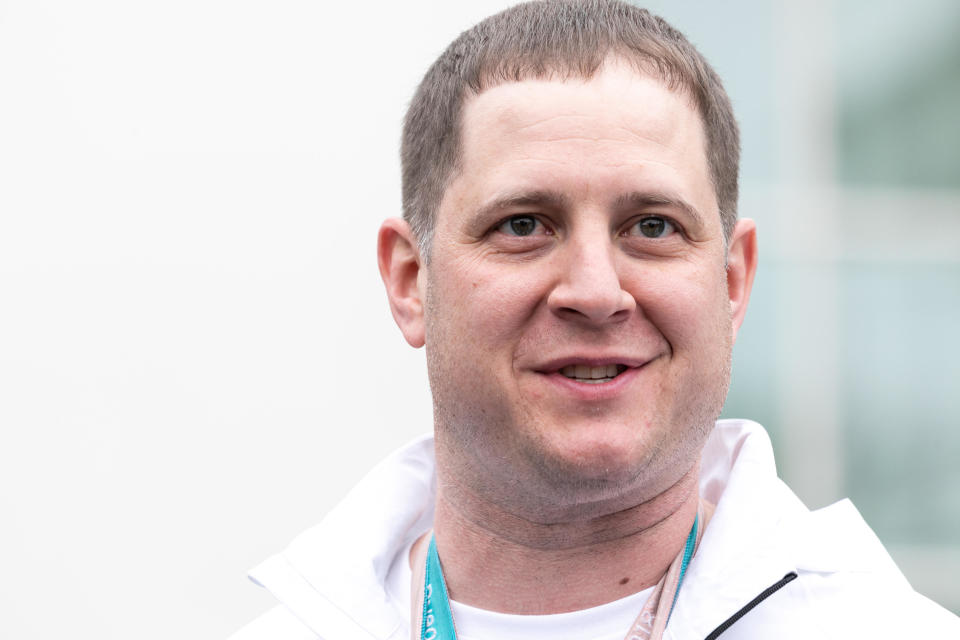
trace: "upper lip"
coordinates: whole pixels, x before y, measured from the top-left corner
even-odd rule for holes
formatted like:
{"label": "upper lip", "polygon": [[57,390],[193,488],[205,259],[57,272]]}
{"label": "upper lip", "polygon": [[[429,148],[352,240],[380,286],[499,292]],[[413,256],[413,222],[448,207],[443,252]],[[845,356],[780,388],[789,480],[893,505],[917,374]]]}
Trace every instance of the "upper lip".
{"label": "upper lip", "polygon": [[533,370],[540,373],[554,373],[568,366],[575,365],[584,365],[593,367],[597,367],[609,365],[623,365],[629,368],[641,367],[653,358],[641,358],[617,355],[595,357],[577,356],[561,357],[542,362],[533,367]]}

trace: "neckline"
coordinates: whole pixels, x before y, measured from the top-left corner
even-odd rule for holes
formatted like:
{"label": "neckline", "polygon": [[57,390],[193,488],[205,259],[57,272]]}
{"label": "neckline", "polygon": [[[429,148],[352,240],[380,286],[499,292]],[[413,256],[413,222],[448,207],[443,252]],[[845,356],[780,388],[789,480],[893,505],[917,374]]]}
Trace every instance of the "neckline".
{"label": "neckline", "polygon": [[651,587],[617,600],[586,609],[562,613],[529,615],[500,613],[474,607],[451,600],[450,605],[457,624],[458,639],[465,640],[473,638],[520,637],[532,640],[582,640],[590,638],[623,638],[624,629],[629,628],[655,587]]}

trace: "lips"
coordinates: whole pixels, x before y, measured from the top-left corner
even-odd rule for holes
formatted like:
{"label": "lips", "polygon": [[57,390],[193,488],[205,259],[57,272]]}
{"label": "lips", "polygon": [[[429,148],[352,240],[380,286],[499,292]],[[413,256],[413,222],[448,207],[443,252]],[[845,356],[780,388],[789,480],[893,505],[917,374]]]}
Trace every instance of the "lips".
{"label": "lips", "polygon": [[589,384],[601,384],[610,381],[628,368],[625,364],[610,364],[598,366],[593,366],[582,364],[574,364],[566,366],[559,370],[562,375],[573,380]]}
{"label": "lips", "polygon": [[599,354],[558,358],[541,364],[531,371],[536,375],[532,378],[524,378],[535,385],[529,388],[532,393],[561,403],[565,411],[589,406],[596,408],[599,403],[616,403],[632,396],[632,392],[637,391],[636,382],[643,377],[648,365],[657,358],[633,358],[620,355]]}
{"label": "lips", "polygon": [[534,368],[536,372],[551,377],[555,377],[575,383],[580,383],[590,385],[601,385],[608,384],[620,378],[626,373],[644,366],[650,360],[631,357],[618,356],[582,357],[578,356],[553,359]]}

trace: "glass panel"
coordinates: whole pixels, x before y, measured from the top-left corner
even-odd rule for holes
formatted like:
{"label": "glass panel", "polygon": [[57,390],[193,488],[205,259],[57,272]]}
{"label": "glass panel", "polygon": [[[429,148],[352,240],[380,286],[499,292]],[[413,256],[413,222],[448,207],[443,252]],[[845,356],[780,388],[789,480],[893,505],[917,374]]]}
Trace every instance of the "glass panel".
{"label": "glass panel", "polygon": [[864,516],[886,543],[955,544],[960,540],[960,344],[960,265],[907,265],[888,266],[845,264],[841,271],[843,371],[845,473],[847,489]]}
{"label": "glass panel", "polygon": [[960,12],[960,3],[941,0],[925,0],[907,3],[877,3],[870,0],[838,2],[838,101],[838,168],[841,181],[853,184],[947,188],[960,188]]}

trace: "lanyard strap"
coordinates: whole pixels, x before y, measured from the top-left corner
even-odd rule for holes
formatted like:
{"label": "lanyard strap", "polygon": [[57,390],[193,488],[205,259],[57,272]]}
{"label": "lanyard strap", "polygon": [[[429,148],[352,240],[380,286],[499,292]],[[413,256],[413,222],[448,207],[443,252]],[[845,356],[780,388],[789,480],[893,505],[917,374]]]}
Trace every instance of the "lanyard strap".
{"label": "lanyard strap", "polygon": [[[673,609],[687,568],[702,535],[703,502],[702,501],[683,549],[671,564],[666,573],[657,585],[628,632],[624,640],[660,640]],[[431,534],[426,561],[420,635],[420,640],[453,640],[457,638],[446,585],[436,547],[435,537]]]}
{"label": "lanyard strap", "polygon": [[456,640],[456,634],[446,586],[436,548],[435,536],[431,534],[426,563],[424,590],[423,609],[421,619],[421,640]]}

